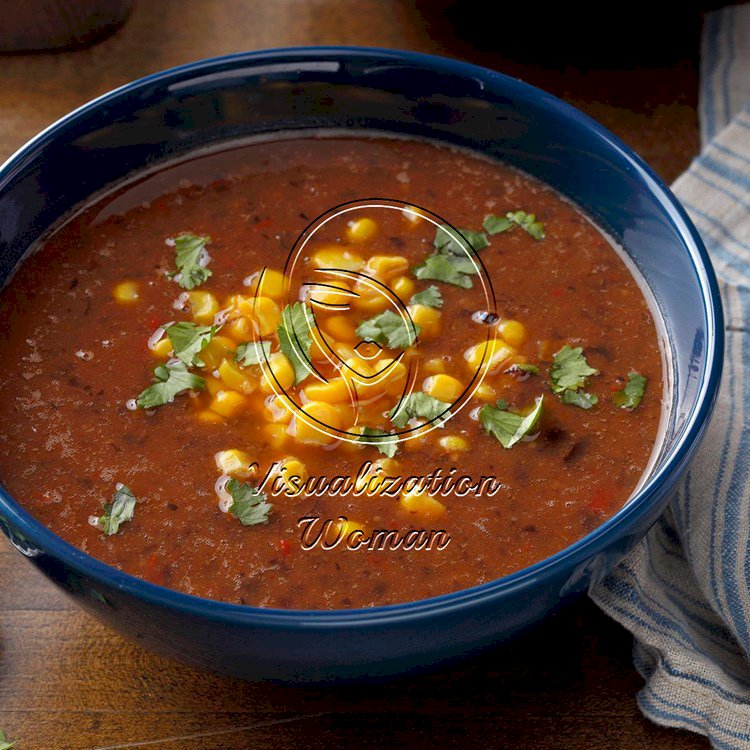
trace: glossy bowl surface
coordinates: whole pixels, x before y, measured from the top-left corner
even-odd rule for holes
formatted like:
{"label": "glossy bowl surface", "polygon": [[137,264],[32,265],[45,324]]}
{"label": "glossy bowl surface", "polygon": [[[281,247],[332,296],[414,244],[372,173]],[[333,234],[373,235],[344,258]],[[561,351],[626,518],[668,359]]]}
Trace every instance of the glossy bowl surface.
{"label": "glossy bowl surface", "polygon": [[321,681],[379,678],[429,667],[505,639],[534,623],[603,576],[638,542],[660,514],[695,452],[710,415],[720,379],[723,350],[723,327],[719,291],[704,245],[685,212],[668,189],[641,160],[604,128],[557,98],[499,73],[456,61],[409,52],[355,48],[298,48],[246,53],[186,65],[128,84],[78,109],[37,136],[0,168],[0,280],[6,279],[32,243],[69,211],[106,187],[147,168],[199,149],[268,132],[328,128],[377,131],[433,138],[502,159],[547,182],[575,202],[623,246],[650,287],[666,327],[673,380],[671,414],[659,460],[646,483],[617,514],[578,542],[549,558],[506,577],[462,591],[412,603],[358,610],[316,611],[260,609],[197,598],[142,581],[89,557],[40,524],[4,491],[0,491],[0,526],[18,549],[89,612],[146,647],[198,667],[258,680]]}

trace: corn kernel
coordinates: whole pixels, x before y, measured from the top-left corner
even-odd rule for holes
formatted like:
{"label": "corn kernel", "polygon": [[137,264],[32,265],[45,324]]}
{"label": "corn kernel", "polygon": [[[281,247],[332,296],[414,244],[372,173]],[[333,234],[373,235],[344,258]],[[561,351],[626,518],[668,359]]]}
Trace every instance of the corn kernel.
{"label": "corn kernel", "polygon": [[389,477],[398,478],[400,465],[395,459],[387,458],[383,458],[373,462],[368,471],[363,474],[358,474],[355,478],[354,486],[356,491],[365,497],[381,494],[387,487],[382,481]]}
{"label": "corn kernel", "polygon": [[253,322],[249,317],[244,316],[240,316],[226,323],[221,332],[238,343],[243,343],[251,341],[255,338]]}
{"label": "corn kernel", "polygon": [[325,331],[337,340],[351,343],[357,341],[356,330],[355,326],[348,315],[338,314],[329,317],[322,323]]}
{"label": "corn kernel", "polygon": [[250,277],[247,284],[250,290],[254,295],[268,297],[274,300],[282,300],[286,293],[288,288],[288,282],[284,275],[281,271],[269,268],[265,268],[262,272],[257,273]]}
{"label": "corn kernel", "polygon": [[435,374],[444,373],[446,368],[446,363],[442,358],[438,357],[425,360],[424,367],[425,371],[431,374]]}
{"label": "corn kernel", "polygon": [[399,276],[390,283],[390,290],[402,300],[407,300],[414,294],[416,287],[414,282],[408,276]]}
{"label": "corn kernel", "polygon": [[419,325],[421,329],[420,336],[424,338],[428,338],[436,336],[440,330],[440,321],[441,315],[440,311],[425,305],[417,304],[408,307],[409,312],[412,320],[415,324]]}
{"label": "corn kernel", "polygon": [[154,356],[160,358],[166,358],[170,357],[173,350],[173,346],[169,338],[165,337],[161,339],[151,347],[151,351]]}
{"label": "corn kernel", "polygon": [[260,336],[266,336],[275,332],[281,320],[281,312],[278,305],[269,296],[260,296],[245,302],[241,302],[239,308],[243,315],[250,317],[256,324]]}
{"label": "corn kernel", "polygon": [[382,372],[388,366],[388,371],[382,380],[382,386],[387,394],[397,396],[402,394],[406,383],[407,371],[406,367],[402,361],[396,361],[392,359],[383,359],[379,364],[378,372]]}
{"label": "corn kernel", "polygon": [[323,401],[329,403],[337,403],[349,401],[351,397],[349,389],[346,382],[343,378],[336,378],[326,382],[312,382],[304,388],[304,395],[311,401]]}
{"label": "corn kernel", "polygon": [[471,347],[464,353],[464,357],[471,368],[475,371],[481,367],[491,373],[499,372],[512,356],[516,353],[514,349],[506,345],[497,339],[493,339],[488,342],[482,342]]}
{"label": "corn kernel", "polygon": [[[341,425],[339,413],[333,405],[320,401],[313,401],[304,405],[303,411],[311,420],[302,419],[299,414],[295,415],[292,433],[298,442],[317,445],[328,445],[336,442],[338,438],[326,433],[332,430],[338,429]],[[323,433],[324,428],[331,428]],[[320,427],[315,423],[320,422]]]}
{"label": "corn kernel", "polygon": [[408,221],[413,227],[420,223],[423,219],[422,212],[417,208],[412,206],[408,206],[403,208],[401,212],[404,219]]}
{"label": "corn kernel", "polygon": [[312,255],[310,260],[315,267],[320,268],[355,271],[359,271],[364,267],[365,263],[361,256],[341,246],[333,246],[321,248]]}
{"label": "corn kernel", "polygon": [[191,311],[194,321],[202,325],[213,324],[215,315],[219,310],[219,304],[215,297],[212,293],[202,290],[192,290],[187,293]]}
{"label": "corn kernel", "polygon": [[409,269],[409,263],[406,257],[391,255],[375,255],[369,259],[366,266],[366,270],[372,275],[383,281],[389,280],[397,276],[403,275]]}
{"label": "corn kernel", "polygon": [[464,388],[461,382],[455,378],[446,374],[440,373],[429,377],[424,381],[423,388],[424,392],[436,399],[448,403],[454,403],[460,396],[463,392]]}
{"label": "corn kernel", "polygon": [[310,357],[311,361],[319,362],[328,360],[331,356],[326,341],[330,345],[330,338],[316,326],[310,330],[311,340]]}
{"label": "corn kernel", "polygon": [[139,292],[139,286],[137,282],[133,281],[123,281],[116,285],[113,290],[113,295],[116,301],[122,304],[132,304],[138,301],[140,297]]}
{"label": "corn kernel", "polygon": [[349,344],[342,342],[335,342],[332,346],[333,351],[336,353],[341,360],[345,361],[352,358],[356,358],[356,353],[353,347]]}
{"label": "corn kernel", "polygon": [[220,391],[225,389],[225,385],[220,379],[211,375],[204,378],[206,391],[212,396],[214,396]]}
{"label": "corn kernel", "polygon": [[225,421],[222,416],[214,411],[208,409],[198,411],[197,416],[199,421],[205,424],[221,424]]}
{"label": "corn kernel", "polygon": [[438,442],[441,448],[450,453],[459,452],[464,452],[469,450],[469,445],[467,440],[462,437],[453,435],[441,437]]}
{"label": "corn kernel", "polygon": [[286,430],[286,425],[279,423],[264,424],[263,431],[265,436],[265,440],[268,447],[277,450],[284,448],[290,442],[290,437]]}
{"label": "corn kernel", "polygon": [[364,312],[373,314],[384,311],[389,308],[391,304],[388,298],[383,292],[363,284],[355,284],[354,290],[357,296],[349,298],[350,306],[354,309]]}
{"label": "corn kernel", "polygon": [[267,398],[264,402],[264,407],[270,415],[271,422],[285,424],[290,422],[294,408],[288,399],[282,395],[278,396],[274,395]]}
{"label": "corn kernel", "polygon": [[218,368],[219,376],[226,387],[249,396],[258,386],[258,379],[246,370],[244,370],[228,360],[224,359]]}
{"label": "corn kernel", "polygon": [[266,394],[274,393],[277,388],[285,391],[291,387],[295,381],[295,372],[291,363],[285,355],[281,352],[271,353],[268,359],[268,365],[263,367],[263,376],[260,383],[261,390]]}
{"label": "corn kernel", "polygon": [[525,326],[517,320],[501,320],[496,326],[500,335],[508,345],[514,348],[520,348],[525,341],[527,336]]}
{"label": "corn kernel", "polygon": [[483,401],[495,401],[497,397],[496,391],[492,386],[485,382],[484,382],[476,388],[475,393],[476,397]]}
{"label": "corn kernel", "polygon": [[309,288],[309,299],[311,303],[324,308],[333,309],[348,304],[351,297],[351,290],[347,284],[339,279],[329,282],[312,284]]}
{"label": "corn kernel", "polygon": [[296,458],[291,457],[283,460],[277,467],[275,472],[284,488],[287,496],[295,496],[301,493],[304,488],[303,486],[308,477],[307,467],[303,462]]}
{"label": "corn kernel", "polygon": [[348,221],[346,232],[347,239],[352,242],[357,243],[364,242],[374,237],[378,230],[378,226],[375,221],[366,217]]}
{"label": "corn kernel", "polygon": [[400,500],[400,505],[403,510],[426,518],[436,518],[441,516],[445,513],[446,509],[444,505],[426,492],[417,488],[411,491],[406,491],[402,493]]}
{"label": "corn kernel", "polygon": [[230,339],[221,335],[215,335],[209,342],[200,353],[200,359],[204,362],[205,368],[211,371],[216,370],[224,359],[233,360],[236,347],[235,343]]}
{"label": "corn kernel", "polygon": [[338,537],[340,540],[340,544],[345,545],[349,542],[349,536],[355,532],[360,532],[360,534],[355,534],[351,539],[352,543],[356,543],[358,537],[367,535],[367,527],[360,522],[355,520],[346,518],[342,521],[337,519],[331,526],[330,536],[326,538],[329,543],[333,543]]}
{"label": "corn kernel", "polygon": [[233,449],[218,452],[215,456],[216,467],[224,474],[239,478],[249,478],[255,474],[257,469],[249,455],[241,450]]}
{"label": "corn kernel", "polygon": [[213,398],[209,407],[212,410],[225,417],[234,417],[241,413],[247,407],[247,401],[244,395],[229,390],[220,390]]}

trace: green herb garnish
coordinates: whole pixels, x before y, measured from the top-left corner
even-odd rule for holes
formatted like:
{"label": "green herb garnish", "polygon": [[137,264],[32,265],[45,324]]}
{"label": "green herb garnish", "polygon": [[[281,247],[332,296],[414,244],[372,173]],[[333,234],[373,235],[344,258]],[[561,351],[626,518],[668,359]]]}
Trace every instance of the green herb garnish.
{"label": "green herb garnish", "polygon": [[295,371],[295,385],[299,384],[312,371],[309,362],[309,356],[312,340],[310,332],[312,325],[311,314],[306,306],[300,302],[291,305],[287,305],[282,312],[282,320],[277,330],[280,348],[283,353],[289,360]]}
{"label": "green herb garnish", "polygon": [[410,305],[416,305],[418,304],[438,309],[442,307],[443,303],[442,295],[438,287],[431,285],[426,289],[416,293],[412,296],[409,302]]}
{"label": "green herb garnish", "polygon": [[273,506],[266,501],[266,495],[257,488],[247,483],[241,483],[233,478],[226,483],[226,489],[234,500],[228,510],[233,515],[244,525],[255,525],[268,522],[268,516]]}
{"label": "green herb garnish", "polygon": [[510,371],[514,370],[536,375],[539,374],[540,370],[538,366],[528,363],[516,363],[511,366]]}
{"label": "green herb garnish", "polygon": [[240,344],[237,348],[235,355],[235,361],[239,363],[243,366],[259,365],[266,360],[270,353],[271,345],[270,341],[261,340]]}
{"label": "green herb garnish", "polygon": [[0,729],[0,750],[11,750],[15,747],[16,743],[15,741],[13,742],[8,741],[7,738],[2,729]]}
{"label": "green herb garnish", "polygon": [[598,403],[598,396],[584,391],[568,389],[560,394],[561,401],[566,404],[573,405],[586,410],[590,409]]}
{"label": "green herb garnish", "polygon": [[365,426],[356,441],[374,446],[381,454],[391,458],[397,453],[397,447],[398,437],[392,434],[376,428],[372,428]]}
{"label": "green herb garnish", "polygon": [[205,386],[205,379],[189,372],[184,362],[178,361],[160,365],[154,369],[154,383],[141,392],[136,401],[137,407],[143,409],[151,409],[172,402],[176,396],[188,390],[201,389]]}
{"label": "green herb garnish", "polygon": [[426,280],[435,280],[440,281],[464,288],[472,288],[473,283],[469,275],[477,273],[477,269],[470,258],[435,252],[411,270],[417,279]]}
{"label": "green herb garnish", "polygon": [[173,347],[174,355],[188,367],[193,366],[203,367],[204,363],[198,356],[218,331],[221,326],[202,326],[192,322],[183,322],[168,325],[164,329]]}
{"label": "green herb garnish", "polygon": [[636,408],[641,402],[648,381],[646,377],[636,372],[631,372],[628,376],[628,382],[623,389],[616,392],[613,396],[613,403],[620,408],[632,410]]}
{"label": "green herb garnish", "polygon": [[421,330],[420,326],[416,324],[407,316],[402,316],[389,309],[371,318],[360,323],[356,330],[356,335],[363,340],[376,342],[382,346],[390,348],[400,348],[405,349],[413,345]]}
{"label": "green herb garnish", "polygon": [[522,416],[509,411],[507,403],[501,400],[496,405],[486,404],[480,409],[480,419],[485,430],[492,435],[507,449],[511,448],[523,438],[533,432],[541,416],[544,397],[540,396],[536,400],[535,408],[526,416]]}
{"label": "green herb garnish", "polygon": [[465,245],[455,238],[457,232],[473,250],[478,252],[490,245],[489,241],[483,232],[466,229],[461,229],[453,230],[452,228],[442,225],[437,228],[435,237],[433,243],[437,251],[442,254],[449,254],[464,257],[468,254]]}
{"label": "green herb garnish", "polygon": [[106,535],[112,535],[118,532],[120,525],[131,520],[133,516],[136,503],[136,499],[132,492],[127,486],[121,484],[117,486],[111,503],[104,505],[104,513],[98,520],[98,525]]}
{"label": "green herb garnish", "polygon": [[411,418],[423,418],[432,421],[443,414],[443,421],[447,420],[451,414],[447,410],[451,404],[436,399],[422,392],[408,394],[388,413],[393,424],[398,428],[404,428]]}
{"label": "green herb garnish", "polygon": [[599,401],[596,395],[578,392],[585,387],[588,377],[599,374],[597,370],[589,366],[584,355],[581,347],[573,348],[567,345],[554,355],[554,360],[549,372],[552,391],[559,395],[563,403],[574,405],[584,409],[589,409]]}
{"label": "green herb garnish", "polygon": [[543,240],[546,236],[543,224],[536,220],[535,214],[528,214],[523,211],[519,210],[514,212],[509,212],[503,217],[490,214],[486,216],[483,223],[483,227],[488,234],[493,235],[507,231],[517,226],[521,227],[525,231],[536,240]]}
{"label": "green herb garnish", "polygon": [[205,282],[212,274],[211,270],[201,264],[201,259],[206,247],[211,241],[210,237],[196,235],[192,233],[183,233],[171,239],[175,248],[175,263],[179,272],[173,275],[181,287],[191,290]]}

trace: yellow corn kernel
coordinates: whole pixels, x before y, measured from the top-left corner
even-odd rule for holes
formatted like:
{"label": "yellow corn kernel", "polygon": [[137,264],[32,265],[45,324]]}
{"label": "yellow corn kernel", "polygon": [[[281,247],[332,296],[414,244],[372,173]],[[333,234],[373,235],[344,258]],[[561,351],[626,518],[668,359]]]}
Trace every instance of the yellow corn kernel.
{"label": "yellow corn kernel", "polygon": [[374,237],[378,230],[378,226],[375,221],[364,216],[363,218],[355,219],[348,222],[346,232],[347,239],[352,242],[357,243],[364,242]]}
{"label": "yellow corn kernel", "polygon": [[402,215],[406,221],[408,221],[410,225],[415,226],[423,220],[423,216],[421,212],[418,208],[411,206],[406,206],[401,211]]}
{"label": "yellow corn kernel", "polygon": [[221,390],[216,393],[211,402],[209,408],[219,414],[225,417],[234,417],[241,413],[247,406],[247,400],[244,396],[234,391],[228,390]]}
{"label": "yellow corn kernel", "polygon": [[262,272],[257,273],[250,277],[248,286],[253,295],[268,297],[274,300],[282,300],[286,293],[288,288],[288,281],[280,270],[265,268]]}
{"label": "yellow corn kernel", "polygon": [[321,331],[318,327],[314,327],[310,332],[312,342],[310,350],[310,360],[318,362],[328,360],[328,358],[332,356],[329,351],[328,346],[326,346],[326,341],[330,345],[330,338]]}
{"label": "yellow corn kernel", "polygon": [[296,458],[291,457],[283,460],[277,467],[275,472],[280,480],[285,490],[286,496],[295,496],[302,493],[304,483],[308,477],[307,467],[303,462]]}
{"label": "yellow corn kernel", "polygon": [[[338,429],[341,425],[340,414],[333,405],[320,401],[312,401],[304,405],[303,410],[306,415],[310,417],[310,421],[301,418],[299,414],[295,415],[293,434],[298,442],[317,445],[328,445],[336,442],[338,438],[322,431],[323,428]],[[316,426],[316,422],[320,423],[321,427]]]}
{"label": "yellow corn kernel", "polygon": [[311,303],[324,308],[335,309],[337,306],[348,305],[350,298],[351,290],[349,286],[343,281],[337,279],[324,282],[317,282],[309,287],[309,299]]}
{"label": "yellow corn kernel", "polygon": [[139,292],[139,286],[137,282],[133,281],[123,281],[116,285],[113,290],[113,295],[116,301],[122,304],[132,304],[138,301],[140,297]]}
{"label": "yellow corn kernel", "polygon": [[462,437],[453,435],[441,437],[438,442],[441,448],[450,453],[459,452],[464,452],[469,450],[469,445],[467,440]]}
{"label": "yellow corn kernel", "polygon": [[387,296],[383,293],[364,284],[355,284],[354,290],[358,296],[349,298],[350,305],[353,309],[372,314],[384,311],[389,308],[391,304]]}
{"label": "yellow corn kernel", "polygon": [[336,378],[326,382],[312,382],[304,388],[304,395],[311,401],[323,401],[329,403],[338,403],[350,400],[350,393],[345,380],[342,378]]}
{"label": "yellow corn kernel", "polygon": [[420,336],[424,338],[429,338],[438,335],[440,328],[440,323],[441,315],[440,311],[425,305],[417,304],[408,307],[409,312],[412,320],[415,324],[419,325],[421,329]]}
{"label": "yellow corn kernel", "polygon": [[500,335],[508,345],[516,349],[521,347],[526,340],[527,335],[525,327],[521,322],[511,319],[509,320],[501,320],[496,327]]}
{"label": "yellow corn kernel", "polygon": [[258,385],[258,379],[249,372],[243,369],[226,359],[224,359],[218,369],[219,377],[227,388],[237,391],[243,394],[248,395],[254,391]]}
{"label": "yellow corn kernel", "polygon": [[354,349],[351,345],[341,342],[337,342],[332,344],[332,348],[341,360],[345,361],[352,358],[356,358],[356,353]]}
{"label": "yellow corn kernel", "polygon": [[290,438],[286,430],[286,425],[279,423],[264,424],[263,431],[268,447],[277,450],[283,449],[290,440]]}
{"label": "yellow corn kernel", "polygon": [[199,421],[205,424],[220,424],[224,422],[224,420],[222,416],[214,411],[207,409],[198,411],[197,416]]}
{"label": "yellow corn kernel", "polygon": [[260,296],[256,298],[241,302],[239,306],[240,312],[255,321],[260,336],[266,336],[275,332],[281,320],[281,312],[278,305],[269,296]]}
{"label": "yellow corn kernel", "polygon": [[394,459],[388,458],[384,458],[374,461],[365,474],[358,474],[355,478],[355,491],[366,497],[381,494],[387,487],[382,481],[389,477],[398,479],[400,466],[399,462]]}
{"label": "yellow corn kernel", "polygon": [[446,509],[444,505],[433,497],[432,497],[424,490],[420,491],[418,487],[413,490],[403,492],[400,499],[400,507],[411,514],[415,514],[425,518],[436,518],[441,516],[445,513]]}
{"label": "yellow corn kernel", "polygon": [[444,373],[446,368],[446,362],[442,358],[438,357],[426,360],[423,366],[426,372],[431,374],[435,374]]}
{"label": "yellow corn kernel", "polygon": [[404,256],[388,255],[374,255],[367,261],[366,270],[372,275],[383,281],[389,280],[397,276],[403,275],[409,269],[409,261]]}
{"label": "yellow corn kernel", "polygon": [[467,349],[464,356],[470,367],[475,371],[481,368],[485,369],[491,373],[498,372],[516,352],[515,350],[497,339],[493,339],[487,342],[482,342]]}
{"label": "yellow corn kernel", "polygon": [[253,297],[248,295],[238,294],[234,294],[227,297],[225,304],[225,309],[227,309],[234,313],[241,313],[241,307],[252,303]]}
{"label": "yellow corn kernel", "polygon": [[257,469],[249,455],[241,450],[233,449],[218,452],[215,456],[216,467],[224,474],[239,478],[249,478],[255,474]]}
{"label": "yellow corn kernel", "polygon": [[233,360],[236,347],[235,343],[230,339],[221,335],[214,336],[200,353],[200,359],[205,363],[205,368],[211,371],[216,370],[224,359]]}
{"label": "yellow corn kernel", "polygon": [[331,524],[330,536],[327,537],[327,542],[332,543],[338,538],[340,538],[340,544],[345,545],[349,542],[349,536],[355,532],[361,532],[354,535],[351,539],[352,543],[356,543],[358,538],[367,536],[367,527],[360,522],[355,520],[346,518],[344,521],[338,520]]}
{"label": "yellow corn kernel", "polygon": [[356,328],[349,316],[341,314],[331,316],[323,321],[323,326],[326,332],[337,340],[351,343],[357,341]]}
{"label": "yellow corn kernel", "polygon": [[365,263],[361,256],[353,252],[342,246],[338,246],[334,245],[321,248],[312,255],[310,259],[313,265],[317,268],[321,268],[341,270],[358,271],[364,267]]}
{"label": "yellow corn kernel", "polygon": [[251,341],[255,338],[253,323],[251,319],[245,316],[240,316],[225,324],[221,332],[238,343],[243,343]]}
{"label": "yellow corn kernel", "polygon": [[424,392],[436,399],[448,403],[453,403],[459,398],[465,388],[460,381],[453,377],[443,373],[429,376],[424,382],[423,387]]}
{"label": "yellow corn kernel", "polygon": [[398,296],[402,301],[407,300],[414,294],[416,287],[414,281],[407,276],[399,276],[391,282],[389,286],[392,292]]}
{"label": "yellow corn kernel", "polygon": [[382,386],[386,393],[390,395],[402,395],[406,381],[407,371],[406,367],[402,361],[396,361],[392,359],[384,359],[379,362],[378,372],[382,372],[388,366],[387,374],[382,379]]}
{"label": "yellow corn kernel", "polygon": [[341,378],[349,383],[351,387],[355,388],[360,397],[366,399],[372,398],[379,393],[383,392],[386,383],[375,377],[376,372],[370,365],[360,358],[356,356],[350,358],[345,361],[345,366],[341,367],[340,372]]}
{"label": "yellow corn kernel", "polygon": [[476,388],[475,393],[476,397],[483,401],[495,401],[497,397],[496,391],[492,386],[485,382],[484,382]]}
{"label": "yellow corn kernel", "polygon": [[[269,355],[268,362],[268,366],[263,365],[263,376],[260,383],[261,391],[267,394],[273,393],[279,389],[285,391],[293,385],[295,381],[295,372],[291,363],[287,357],[281,352],[276,352]],[[270,368],[270,373],[266,368]]]}
{"label": "yellow corn kernel", "polygon": [[202,325],[211,324],[214,322],[214,317],[219,310],[219,305],[217,300],[213,294],[204,290],[192,290],[187,293],[191,311],[194,321]]}
{"label": "yellow corn kernel", "polygon": [[160,358],[166,358],[170,357],[173,350],[172,344],[168,337],[165,337],[161,339],[151,347],[151,351],[154,356]]}
{"label": "yellow corn kernel", "polygon": [[270,416],[271,421],[275,423],[286,424],[290,422],[292,415],[293,407],[287,398],[282,395],[278,396],[269,396],[264,402],[264,406]]}

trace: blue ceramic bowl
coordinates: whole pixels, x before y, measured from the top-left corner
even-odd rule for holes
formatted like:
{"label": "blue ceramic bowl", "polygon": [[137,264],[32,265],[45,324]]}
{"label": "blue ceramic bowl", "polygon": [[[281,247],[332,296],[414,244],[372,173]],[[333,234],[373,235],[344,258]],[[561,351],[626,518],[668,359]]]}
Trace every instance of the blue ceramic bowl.
{"label": "blue ceramic bowl", "polygon": [[142,169],[197,148],[258,133],[326,128],[365,129],[428,137],[472,149],[506,161],[534,175],[572,199],[625,247],[651,288],[666,325],[671,356],[672,410],[662,452],[649,480],[622,510],[581,540],[544,561],[493,582],[427,600],[362,610],[302,611],[262,609],[207,600],[169,590],[129,576],[82,553],[40,524],[5,492],[0,493],[0,526],[19,550],[90,613],[146,647],[199,667],[253,679],[317,681],[382,677],[427,667],[509,638],[603,576],[642,537],[661,512],[695,452],[711,412],[720,377],[723,348],[722,315],[716,281],[700,237],[674,196],[644,163],[611,134],[577,110],[542,91],[495,72],[456,61],[400,51],[342,48],[307,48],[241,54],[183,66],[131,83],[78,109],[36,137],[0,168],[0,278],[5,279],[33,241],[67,212],[104,187]]}

